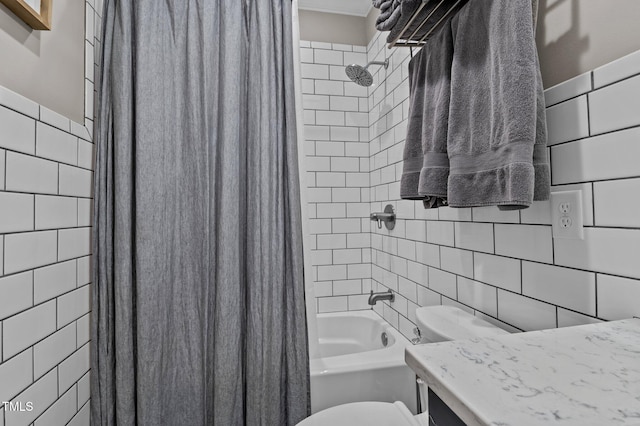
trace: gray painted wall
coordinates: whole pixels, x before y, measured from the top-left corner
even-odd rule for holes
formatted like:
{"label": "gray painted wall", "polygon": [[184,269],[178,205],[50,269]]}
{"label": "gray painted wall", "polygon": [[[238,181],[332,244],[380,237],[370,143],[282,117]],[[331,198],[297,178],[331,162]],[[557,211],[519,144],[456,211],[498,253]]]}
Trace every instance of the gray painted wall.
{"label": "gray painted wall", "polygon": [[540,0],[537,40],[543,78],[546,87],[552,86],[640,49],[640,0],[617,0],[613,1],[593,0]]}
{"label": "gray painted wall", "polygon": [[377,33],[375,26],[376,20],[380,13],[379,9],[372,8],[366,18],[366,38],[368,42],[374,38]]}
{"label": "gray painted wall", "polygon": [[366,46],[370,38],[367,38],[366,19],[363,17],[304,10],[299,10],[300,32],[300,36],[302,40],[347,44],[362,46]]}
{"label": "gray painted wall", "polygon": [[30,28],[4,6],[0,4],[0,56],[2,64],[0,68],[0,85],[20,94],[74,121],[84,123],[84,97],[85,3],[77,0],[54,0],[53,5],[52,31],[37,31]]}

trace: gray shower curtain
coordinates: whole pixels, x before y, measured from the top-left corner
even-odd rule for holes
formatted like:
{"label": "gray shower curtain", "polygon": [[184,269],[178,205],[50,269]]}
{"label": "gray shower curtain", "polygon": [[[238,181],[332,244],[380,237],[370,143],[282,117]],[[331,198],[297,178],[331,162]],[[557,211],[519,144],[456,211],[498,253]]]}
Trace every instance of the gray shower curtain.
{"label": "gray shower curtain", "polygon": [[102,65],[98,85],[96,140],[92,370],[92,425],[293,425],[309,413],[309,385],[296,141],[290,0],[105,0]]}

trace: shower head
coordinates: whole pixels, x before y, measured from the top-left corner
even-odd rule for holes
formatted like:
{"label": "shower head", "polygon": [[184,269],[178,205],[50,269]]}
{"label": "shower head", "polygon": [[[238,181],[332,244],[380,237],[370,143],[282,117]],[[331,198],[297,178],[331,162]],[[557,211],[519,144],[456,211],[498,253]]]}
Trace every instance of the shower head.
{"label": "shower head", "polygon": [[371,74],[368,70],[369,66],[374,65],[382,65],[385,69],[389,66],[389,61],[387,58],[384,62],[378,61],[374,61],[369,63],[364,67],[356,64],[348,65],[345,70],[347,75],[351,80],[357,84],[366,87],[370,87],[373,83],[373,78]]}

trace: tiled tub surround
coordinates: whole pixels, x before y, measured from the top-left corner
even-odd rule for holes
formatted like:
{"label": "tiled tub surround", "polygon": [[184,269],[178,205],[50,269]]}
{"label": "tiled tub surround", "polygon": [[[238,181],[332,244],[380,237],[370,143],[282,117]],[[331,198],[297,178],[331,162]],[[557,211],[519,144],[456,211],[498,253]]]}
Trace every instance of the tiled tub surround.
{"label": "tiled tub surround", "polygon": [[392,65],[378,86],[372,89],[370,107],[372,211],[390,203],[397,205],[398,223],[394,232],[372,230],[372,276],[377,289],[389,287],[398,292],[397,301],[379,311],[408,337],[412,334],[415,307],[436,304],[454,304],[495,322],[508,329],[533,330],[624,318],[640,314],[640,264],[637,257],[640,252],[640,161],[640,52],[568,81],[546,91],[553,191],[580,189],[583,193],[585,228],[585,240],[552,239],[549,202],[536,202],[531,208],[518,212],[501,212],[495,208],[451,209],[424,210],[418,202],[399,200],[399,182],[407,112],[407,67],[409,52],[405,49],[387,50],[380,38],[369,44],[369,61],[391,55]]}
{"label": "tiled tub surround", "polygon": [[301,41],[301,68],[305,125],[305,137],[304,150],[307,161],[307,197],[309,209],[314,286],[318,312],[330,312],[367,309],[367,293],[371,290],[371,269],[369,155],[369,119],[368,90],[349,81],[345,73],[345,64],[367,64],[366,47]]}
{"label": "tiled tub surround", "polygon": [[[34,425],[39,426],[69,425],[74,426],[89,425],[89,369],[92,193],[93,167],[93,151],[92,136],[95,63],[94,52],[99,50],[99,30],[101,1],[88,0],[86,4],[85,81],[85,123],[76,123],[9,90],[0,88],[0,426]],[[32,403],[32,410],[27,410],[27,402]]]}
{"label": "tiled tub surround", "polygon": [[468,426],[507,425],[515,426],[532,425],[639,425],[640,401],[637,397],[640,392],[638,353],[640,349],[640,318],[605,323],[508,335],[498,337],[466,340],[409,347],[406,354],[407,363],[429,386]]}
{"label": "tiled tub surround", "polygon": [[[395,206],[398,218],[394,231],[367,226],[366,212],[362,204],[360,231],[371,230],[372,287],[378,292],[390,288],[398,294],[394,303],[379,303],[374,309],[407,337],[412,338],[417,306],[447,304],[458,306],[511,331],[544,329],[626,318],[640,314],[640,276],[640,201],[640,51],[547,90],[550,157],[552,166],[552,191],[582,190],[585,227],[585,240],[565,240],[552,238],[549,202],[536,202],[531,208],[521,211],[501,212],[497,208],[449,209],[425,210],[420,202],[400,200],[399,190],[408,106],[408,63],[411,54],[408,48],[386,49],[383,35],[378,35],[368,46],[368,61],[390,59],[389,69],[372,68],[375,84],[369,89],[370,211],[380,211],[389,203]],[[329,226],[330,220],[315,223],[316,233],[339,244],[332,258],[313,260],[329,264],[316,284],[321,310],[366,309],[364,304],[348,304],[346,297],[335,291],[348,272],[346,267],[331,266],[337,251],[350,242]],[[342,67],[327,65],[324,72],[333,71],[336,78],[343,78]],[[330,167],[330,160],[319,166],[320,156],[309,159],[311,167]],[[348,204],[338,206],[340,217],[349,213]],[[348,186],[348,179],[340,177],[337,187]],[[356,84],[346,83],[344,90],[356,90]],[[363,190],[358,201],[364,202],[367,196]],[[321,173],[311,169],[311,180]],[[319,223],[326,223],[321,233],[317,230]],[[312,90],[311,81],[306,81],[307,90]],[[335,271],[338,275],[325,275],[326,271]],[[360,188],[367,188],[363,176]],[[360,157],[361,164],[366,164],[366,158]],[[363,284],[363,294],[369,289]]]}

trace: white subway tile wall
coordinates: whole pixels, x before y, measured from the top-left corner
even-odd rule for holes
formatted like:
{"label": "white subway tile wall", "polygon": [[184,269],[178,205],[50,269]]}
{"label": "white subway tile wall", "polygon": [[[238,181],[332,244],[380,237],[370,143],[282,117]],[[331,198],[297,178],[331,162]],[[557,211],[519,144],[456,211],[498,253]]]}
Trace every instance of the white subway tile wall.
{"label": "white subway tile wall", "polygon": [[91,269],[91,225],[93,162],[94,147],[92,142],[94,83],[97,53],[100,48],[100,26],[103,0],[88,0],[86,4],[85,83],[85,122],[76,123],[5,88],[0,88],[0,400],[18,404],[33,403],[33,411],[19,411],[8,405],[0,409],[0,426],[37,425],[89,426],[89,365]]}
{"label": "white subway tile wall", "polygon": [[[398,218],[395,230],[390,231],[372,226],[361,231],[370,233],[370,246],[358,246],[371,255],[371,289],[382,292],[389,288],[398,293],[396,301],[378,303],[374,310],[411,339],[417,306],[445,304],[458,306],[511,331],[528,330],[575,325],[640,315],[640,304],[634,303],[640,295],[640,267],[636,257],[640,250],[640,161],[640,103],[640,51],[546,90],[553,191],[582,190],[585,240],[553,240],[551,230],[551,215],[549,202],[537,202],[528,210],[501,212],[496,207],[425,210],[420,202],[400,200],[399,191],[408,106],[408,74],[409,50],[402,48],[388,50],[384,42],[386,34],[378,34],[367,47],[367,61],[390,59],[390,68],[371,67],[375,83],[363,95],[360,87],[346,80],[338,68],[329,70],[330,78],[345,81],[344,94],[357,89],[360,97],[367,97],[369,117],[368,133],[369,149],[369,181],[362,179],[358,185],[369,197],[369,212],[382,210],[386,204],[394,205]],[[368,309],[368,305],[351,305],[339,299],[331,305],[322,303],[319,310]],[[317,141],[314,152],[307,151],[313,165],[325,164],[326,170],[314,169],[313,174],[332,172],[331,161],[319,163]],[[329,286],[321,286],[325,290],[316,294],[320,299],[343,296]],[[323,223],[322,240],[330,241],[337,228],[334,222],[332,228]],[[346,111],[345,104],[325,99],[323,108]],[[337,203],[336,214],[342,214],[343,199],[332,199],[325,202]],[[302,51],[310,59],[315,51],[310,46]],[[366,210],[361,210],[362,226],[366,226]],[[336,149],[336,157],[349,157]],[[329,262],[328,253],[322,253],[324,261]]]}
{"label": "white subway tile wall", "polygon": [[310,215],[313,275],[316,279],[314,285],[318,312],[329,312],[366,309],[368,293],[371,288],[370,194],[369,173],[369,110],[367,89],[356,85],[349,80],[345,73],[345,65],[357,63],[365,66],[367,59],[366,48],[362,46],[309,42],[303,41],[301,49],[301,70],[303,81],[303,102],[305,121],[305,139],[304,148],[307,161],[307,199]]}

